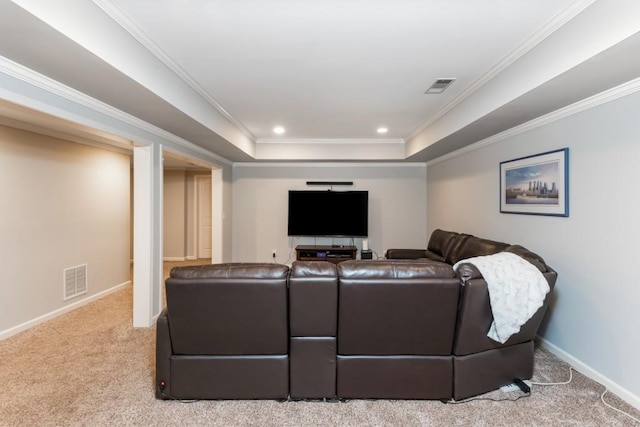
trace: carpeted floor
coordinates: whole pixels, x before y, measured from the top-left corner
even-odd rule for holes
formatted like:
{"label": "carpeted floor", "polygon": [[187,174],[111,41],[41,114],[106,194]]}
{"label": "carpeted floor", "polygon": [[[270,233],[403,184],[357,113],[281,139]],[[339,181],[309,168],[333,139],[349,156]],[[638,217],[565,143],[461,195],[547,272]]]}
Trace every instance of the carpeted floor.
{"label": "carpeted floor", "polygon": [[[446,404],[436,401],[354,400],[340,403],[318,402],[238,401],[201,401],[190,403],[156,400],[154,396],[154,372],[155,328],[132,329],[132,290],[129,286],[90,304],[0,342],[0,426],[325,426],[632,426],[640,424],[603,404],[600,397],[605,387],[574,371],[570,384],[550,386],[533,385],[531,395],[525,398],[520,391],[505,393],[496,390],[468,403]],[[548,352],[537,348],[534,382],[564,382],[569,379],[569,367]],[[640,413],[609,392],[604,398],[608,403],[640,419]]]}

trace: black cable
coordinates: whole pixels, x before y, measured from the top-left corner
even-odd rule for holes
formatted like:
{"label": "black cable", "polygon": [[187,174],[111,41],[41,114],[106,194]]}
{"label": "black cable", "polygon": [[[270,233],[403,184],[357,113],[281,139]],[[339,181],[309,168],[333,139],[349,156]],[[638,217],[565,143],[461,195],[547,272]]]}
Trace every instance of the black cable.
{"label": "black cable", "polygon": [[474,397],[458,401],[452,399],[452,400],[443,401],[443,403],[448,404],[458,404],[467,403],[473,401],[489,401],[500,402],[509,401],[511,402],[516,401],[522,398],[531,396],[530,392],[519,396],[514,399],[504,398],[505,399],[500,399],[484,397]]}

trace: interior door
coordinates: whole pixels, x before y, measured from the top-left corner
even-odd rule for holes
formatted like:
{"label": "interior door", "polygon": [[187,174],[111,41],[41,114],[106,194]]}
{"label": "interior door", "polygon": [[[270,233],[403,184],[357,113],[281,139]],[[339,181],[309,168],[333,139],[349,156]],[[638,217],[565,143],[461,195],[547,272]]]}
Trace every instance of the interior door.
{"label": "interior door", "polygon": [[212,185],[211,176],[196,176],[197,192],[197,258],[211,258],[212,254]]}

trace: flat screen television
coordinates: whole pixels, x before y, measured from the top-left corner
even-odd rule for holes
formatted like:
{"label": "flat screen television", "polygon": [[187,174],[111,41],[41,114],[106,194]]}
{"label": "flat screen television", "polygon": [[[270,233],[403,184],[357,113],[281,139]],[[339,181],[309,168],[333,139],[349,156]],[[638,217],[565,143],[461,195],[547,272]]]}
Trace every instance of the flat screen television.
{"label": "flat screen television", "polygon": [[288,201],[288,236],[307,236],[362,237],[368,236],[368,191],[300,191],[290,190]]}

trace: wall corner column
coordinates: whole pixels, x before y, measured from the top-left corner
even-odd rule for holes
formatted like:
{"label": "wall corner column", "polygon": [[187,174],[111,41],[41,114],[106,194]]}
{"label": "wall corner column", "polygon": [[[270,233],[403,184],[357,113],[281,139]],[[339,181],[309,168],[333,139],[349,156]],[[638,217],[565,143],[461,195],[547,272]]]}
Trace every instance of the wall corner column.
{"label": "wall corner column", "polygon": [[133,327],[149,327],[153,325],[162,308],[162,293],[163,271],[162,253],[163,241],[162,233],[163,217],[163,178],[162,147],[159,143],[146,146],[134,147],[133,152],[133,188],[134,198],[133,221],[133,252],[134,256],[133,273]]}

